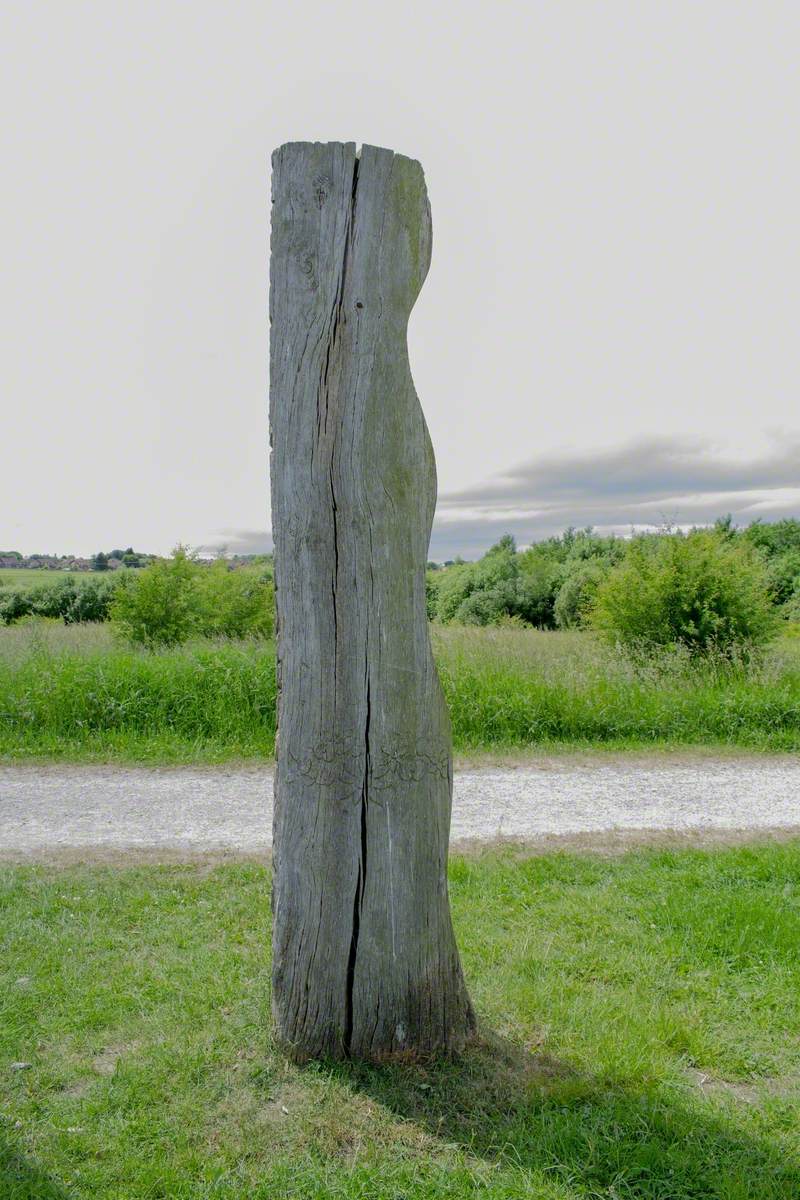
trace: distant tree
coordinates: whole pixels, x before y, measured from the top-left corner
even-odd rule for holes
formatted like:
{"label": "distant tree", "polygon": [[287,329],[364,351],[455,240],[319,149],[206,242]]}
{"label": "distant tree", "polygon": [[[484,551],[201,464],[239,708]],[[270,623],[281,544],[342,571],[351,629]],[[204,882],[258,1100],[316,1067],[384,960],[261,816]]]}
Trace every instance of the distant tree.
{"label": "distant tree", "polygon": [[744,530],[743,537],[757,547],[769,558],[785,553],[791,550],[800,550],[800,520],[793,518],[787,518],[776,522],[766,523],[759,521],[754,522]]}
{"label": "distant tree", "polygon": [[108,569],[109,556],[101,551],[92,556],[92,568],[96,571],[107,571]]}
{"label": "distant tree", "polygon": [[224,560],[217,559],[212,565],[199,569],[195,583],[198,595],[199,622],[201,631],[205,636],[244,637],[270,637],[274,628],[274,586],[258,569],[246,568],[232,571]]}
{"label": "distant tree", "polygon": [[201,563],[183,547],[178,547],[169,560],[159,559],[137,572],[121,572],[110,613],[115,628],[130,641],[147,646],[179,644],[194,636],[249,637],[269,637],[274,629],[274,587],[263,569],[244,568],[232,571],[223,559],[208,565]]}
{"label": "distant tree", "polygon": [[572,531],[568,531],[564,536],[567,540],[552,538],[532,545],[518,556],[520,575],[520,587],[521,603],[519,615],[527,623],[541,629],[549,629],[555,626],[555,602],[564,577],[564,565],[572,540]]}
{"label": "distant tree", "polygon": [[111,575],[102,579],[84,579],[79,583],[63,616],[63,620],[67,624],[90,622],[103,622],[108,620],[111,606],[118,587],[118,576]]}
{"label": "distant tree", "polygon": [[30,614],[51,619],[62,619],[67,624],[82,622],[101,622],[107,619],[112,598],[116,589],[117,579],[112,575],[106,575],[102,578],[82,577],[76,573],[62,573],[59,577],[27,591],[28,607],[25,613],[20,611],[10,614],[12,618]]}
{"label": "distant tree", "polygon": [[75,597],[78,585],[75,576],[71,574],[65,574],[54,583],[49,583],[31,590],[31,611],[37,615],[51,619],[64,618]]}
{"label": "distant tree", "polygon": [[586,623],[600,584],[610,568],[600,559],[586,559],[582,561],[576,561],[567,570],[558,592],[554,605],[554,615],[557,626],[562,629],[581,627]]}
{"label": "distant tree", "polygon": [[513,586],[501,583],[492,588],[474,591],[461,602],[456,614],[456,620],[459,624],[484,626],[498,624],[504,616],[508,615],[513,607],[514,595]]}
{"label": "distant tree", "polygon": [[565,568],[561,563],[544,561],[534,570],[520,570],[516,615],[525,623],[539,629],[552,629],[555,625],[555,604],[563,582]]}
{"label": "distant tree", "polygon": [[469,563],[455,563],[443,572],[437,582],[437,618],[444,623],[449,623],[454,619],[461,604],[471,593],[475,586],[475,564]]}
{"label": "distant tree", "polygon": [[[509,618],[542,629],[585,625],[598,586],[614,567],[621,565],[632,546],[659,555],[671,542],[685,540],[685,534],[666,524],[658,533],[634,535],[629,539],[600,535],[590,526],[581,529],[569,528],[560,535],[548,537],[518,553],[513,537],[506,535],[479,560],[467,564],[458,557],[440,564],[428,562],[426,577],[426,605],[431,621],[489,624]],[[730,514],[719,518],[712,529],[697,528],[690,533],[695,550],[704,537],[713,537],[715,545],[741,546],[748,563],[753,552],[767,564],[769,592],[774,607],[785,605],[793,594],[800,574],[800,521],[792,518],[769,524],[756,523],[743,530],[737,529]],[[640,595],[644,584],[629,574],[630,595]]]}
{"label": "distant tree", "polygon": [[800,548],[794,548],[773,556],[767,560],[767,570],[771,594],[775,603],[780,605],[786,603],[794,593],[800,583]]}
{"label": "distant tree", "polygon": [[436,576],[433,572],[427,570],[425,579],[426,595],[426,610],[429,621],[436,621],[438,614],[438,607],[439,595]]}
{"label": "distant tree", "polygon": [[511,535],[505,535],[476,563],[470,564],[469,573],[464,579],[469,581],[469,590],[459,605],[454,615],[456,621],[466,624],[495,624],[504,616],[516,615],[518,604],[519,565],[517,560],[515,540]]}
{"label": "distant tree", "polygon": [[799,579],[792,594],[784,605],[782,610],[783,614],[789,621],[793,622],[800,623],[800,581]]}
{"label": "distant tree", "polygon": [[183,547],[178,547],[170,560],[156,560],[141,572],[120,572],[122,577],[111,607],[111,620],[116,629],[132,642],[148,646],[169,645],[181,643],[200,630],[199,598],[195,585],[199,568]]}
{"label": "distant tree", "polygon": [[726,514],[717,518],[714,523],[714,532],[723,537],[733,537],[736,533],[736,529],[733,522],[733,518],[731,513]]}
{"label": "distant tree", "polygon": [[560,565],[546,556],[535,563],[535,569],[523,570],[522,562],[530,563],[526,556],[517,554],[514,538],[505,534],[479,561],[471,563],[455,562],[427,575],[427,597],[429,614],[444,623],[454,622],[479,625],[496,624],[508,618],[539,627],[553,627],[553,605],[561,577]]}
{"label": "distant tree", "polygon": [[0,592],[0,623],[11,624],[22,617],[29,615],[32,611],[31,593],[29,589],[13,589]]}

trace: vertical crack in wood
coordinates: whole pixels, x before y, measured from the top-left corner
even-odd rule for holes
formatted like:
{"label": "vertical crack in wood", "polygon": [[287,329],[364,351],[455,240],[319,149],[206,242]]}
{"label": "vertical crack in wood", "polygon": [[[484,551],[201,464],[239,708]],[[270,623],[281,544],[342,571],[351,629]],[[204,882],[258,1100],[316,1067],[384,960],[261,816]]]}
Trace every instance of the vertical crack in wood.
{"label": "vertical crack in wood", "polygon": [[[360,844],[351,923],[351,933],[346,976],[344,1051],[349,1055],[353,1028],[353,994],[361,915],[366,878],[370,703],[368,663],[365,663],[366,690],[365,745],[364,772],[362,781],[360,803]],[[359,167],[359,158],[354,159],[350,201],[346,227],[342,265],[330,325],[322,379],[322,389],[325,395],[325,429],[327,433],[331,377],[331,363],[335,364],[339,355],[341,328],[347,321],[344,306],[347,277],[353,250]],[[333,680],[335,697],[337,691],[339,627],[337,609],[337,595],[340,557],[339,546],[340,531],[339,527],[334,468],[338,428],[337,424],[330,447],[329,480],[332,514],[334,567],[332,585],[332,592],[334,639]],[[334,383],[341,386],[342,381],[340,373]],[[339,420],[338,408],[335,417]]]}
{"label": "vertical crack in wood", "polygon": [[[343,311],[346,277],[352,249],[359,162],[358,157],[354,161],[349,211],[347,215],[342,263],[337,291],[332,308],[327,342],[317,404],[317,435],[319,440],[322,435],[322,426],[319,399],[320,394],[324,396],[325,406],[324,428],[327,436],[330,402],[330,379],[331,365],[338,357],[341,324],[347,321]],[[338,669],[338,628],[337,595],[339,567],[339,544],[338,511],[334,479],[334,457],[336,441],[335,437],[330,449],[329,478],[333,531],[333,543],[334,565],[331,588],[332,592],[332,612],[334,629],[333,664],[334,697],[336,693]],[[313,462],[313,446],[312,442],[312,466]]]}
{"label": "vertical crack in wood", "polygon": [[334,632],[333,641],[333,687],[335,700],[337,689],[338,661],[338,645],[339,637],[338,628],[337,595],[339,568],[338,527],[338,514],[333,475],[333,462],[331,458],[329,470],[330,493],[331,497],[333,532],[333,544],[334,560],[331,584],[333,628]]}
{"label": "vertical crack in wood", "polygon": [[360,931],[361,913],[366,885],[367,865],[367,827],[369,800],[369,783],[370,747],[369,743],[371,708],[369,677],[367,672],[366,710],[365,727],[365,767],[360,800],[360,836],[359,859],[352,918],[352,928],[346,977],[346,1018],[344,1042],[345,1053],[349,1055],[351,1049],[353,1025],[353,992]]}

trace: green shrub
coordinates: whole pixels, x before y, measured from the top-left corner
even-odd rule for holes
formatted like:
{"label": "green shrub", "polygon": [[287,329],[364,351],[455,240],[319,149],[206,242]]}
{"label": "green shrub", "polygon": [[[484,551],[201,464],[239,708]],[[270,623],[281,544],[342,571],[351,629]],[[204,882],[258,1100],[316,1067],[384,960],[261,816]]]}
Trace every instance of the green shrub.
{"label": "green shrub", "polygon": [[591,616],[592,624],[610,639],[633,651],[646,651],[657,646],[683,646],[693,653],[717,652],[722,653],[761,646],[776,633],[775,614],[770,602],[766,570],[760,554],[741,539],[730,539],[713,532],[698,530],[688,534],[637,538],[630,544],[624,560],[599,584]]}
{"label": "green shrub", "polygon": [[200,630],[204,635],[237,638],[250,636],[271,637],[274,629],[274,586],[271,579],[265,577],[263,572],[242,568],[230,570],[225,560],[218,560],[211,567],[200,569],[195,580],[199,601]]}
{"label": "green shrub", "polygon": [[473,591],[460,604],[454,619],[460,624],[484,626],[498,624],[502,617],[514,615],[517,597],[516,583],[512,580],[500,580],[493,586]]}
{"label": "green shrub", "polygon": [[506,620],[513,620],[541,629],[553,629],[556,625],[555,604],[567,574],[587,565],[602,567],[618,560],[624,553],[625,542],[615,538],[602,538],[588,529],[580,531],[568,530],[563,536],[535,544],[522,553],[517,553],[513,537],[506,535],[475,563],[456,563],[442,570],[428,573],[426,580],[426,598],[429,618],[447,624],[454,622],[467,624],[494,625]]}
{"label": "green shrub", "polygon": [[8,625],[25,616],[31,615],[32,611],[31,595],[29,589],[8,589],[0,593],[0,621]]}
{"label": "green shrub", "polygon": [[439,597],[439,591],[437,573],[434,569],[430,568],[426,571],[425,584],[426,608],[427,617],[429,621],[433,621],[437,619],[438,615]]}
{"label": "green shrub", "polygon": [[560,629],[579,628],[586,624],[587,618],[595,600],[598,588],[608,572],[608,567],[596,559],[575,560],[571,570],[565,574],[554,604],[554,613],[555,623]]}
{"label": "green shrub", "polygon": [[554,607],[556,599],[564,577],[565,564],[573,538],[573,531],[569,530],[560,538],[551,538],[533,545],[518,555],[521,585],[521,599],[520,610],[527,623],[541,629],[551,629],[555,627]]}
{"label": "green shrub", "polygon": [[117,585],[117,579],[113,576],[82,578],[68,575],[34,588],[16,589],[3,592],[0,601],[0,622],[10,624],[26,616],[38,616],[50,619],[60,619],[68,624],[86,622],[101,622],[107,620],[111,604]]}
{"label": "green shrub", "polygon": [[113,602],[110,615],[113,626],[128,640],[136,644],[151,646],[180,644],[200,630],[200,603],[195,583],[198,567],[182,548],[178,548],[170,560],[158,560],[136,574],[125,574]]}
{"label": "green shrub", "polygon": [[30,590],[31,612],[36,615],[48,618],[64,618],[65,613],[72,605],[78,586],[73,576],[67,575],[57,580]]}
{"label": "green shrub", "polygon": [[569,571],[574,564],[588,561],[605,562],[611,565],[620,562],[625,556],[627,545],[626,541],[615,536],[603,537],[594,533],[590,528],[572,533],[568,539],[565,534],[564,543],[569,547],[564,563]]}
{"label": "green shrub", "polygon": [[475,587],[479,589],[488,590],[500,583],[517,580],[519,573],[519,565],[514,538],[510,535],[504,535],[474,566]]}
{"label": "green shrub", "polygon": [[49,585],[31,591],[32,614],[49,618],[61,618],[68,624],[86,622],[101,622],[107,620],[112,600],[117,587],[117,577],[105,575],[101,578],[94,577],[77,579],[73,576],[67,576]]}
{"label": "green shrub", "polygon": [[796,623],[800,623],[800,578],[796,583],[792,593],[782,608],[782,615],[791,622]]}
{"label": "green shrub", "polygon": [[263,572],[242,569],[230,570],[226,562],[220,561],[209,567],[197,562],[180,546],[169,560],[157,560],[142,570],[125,574],[116,592],[110,611],[111,620],[116,630],[132,643],[151,647],[176,645],[196,636],[223,636],[237,638],[251,636],[270,637],[274,627],[274,587]]}
{"label": "green shrub", "polygon": [[762,551],[767,558],[772,558],[792,550],[800,550],[800,520],[793,518],[787,518],[776,522],[764,523],[757,521],[753,523],[743,531],[742,537]]}
{"label": "green shrub", "polygon": [[476,563],[456,563],[443,570],[428,574],[426,582],[426,596],[429,617],[445,624],[453,622],[470,625],[494,625],[504,620],[514,619],[529,624],[547,626],[552,608],[552,564],[536,575],[522,573],[514,541],[510,535],[506,535]]}
{"label": "green shrub", "polygon": [[785,604],[791,597],[800,583],[800,548],[793,548],[771,558],[767,567],[770,592],[776,604]]}
{"label": "green shrub", "polygon": [[561,586],[564,575],[564,568],[560,563],[543,561],[533,570],[521,571],[518,582],[516,614],[527,624],[539,629],[552,629],[555,625],[555,602]]}
{"label": "green shrub", "polygon": [[532,545],[518,556],[521,583],[519,613],[527,623],[541,629],[554,629],[558,624],[556,604],[567,577],[587,563],[610,566],[624,557],[626,542],[614,537],[601,537],[588,527],[582,530],[569,529],[559,537],[553,537]]}
{"label": "green shrub", "polygon": [[120,573],[109,577],[82,580],[68,597],[64,610],[61,614],[66,624],[93,622],[103,622],[108,620],[111,606],[120,582],[124,575]]}
{"label": "green shrub", "polygon": [[454,620],[461,605],[475,589],[475,563],[457,563],[442,572],[440,580],[437,584],[437,610],[436,615],[442,623],[447,624]]}

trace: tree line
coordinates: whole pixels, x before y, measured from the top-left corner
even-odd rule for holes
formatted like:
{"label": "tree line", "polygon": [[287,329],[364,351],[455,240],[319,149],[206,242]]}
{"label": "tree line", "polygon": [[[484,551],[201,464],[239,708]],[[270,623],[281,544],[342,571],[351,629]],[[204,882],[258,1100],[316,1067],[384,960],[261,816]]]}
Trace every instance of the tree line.
{"label": "tree line", "polygon": [[[764,645],[781,627],[781,620],[800,623],[800,520],[789,519],[737,528],[725,517],[710,528],[642,534],[626,538],[600,535],[590,528],[569,530],[518,551],[512,536],[506,535],[477,561],[429,565],[426,580],[428,618],[444,624],[490,625],[507,624],[546,629],[592,628],[628,649],[681,644],[693,652]],[[149,646],[177,644],[196,636],[270,636],[274,626],[274,596],[271,558],[201,561],[179,546],[170,559],[154,559],[138,570],[107,571],[88,575],[69,573],[35,587],[0,587],[0,622],[8,624],[29,616],[74,622],[109,621],[127,641]]]}
{"label": "tree line", "polygon": [[456,561],[441,567],[430,563],[426,581],[428,616],[433,621],[481,625],[516,624],[544,629],[593,628],[626,647],[681,644],[694,651],[737,645],[762,645],[780,629],[780,618],[800,622],[800,521],[792,518],[772,523],[756,522],[740,530],[725,516],[710,529],[668,530],[625,538],[599,535],[590,528],[567,531],[518,551],[513,538],[507,534],[477,562]]}
{"label": "tree line", "polygon": [[96,575],[65,574],[56,580],[33,587],[0,588],[0,621],[7,625],[26,617],[60,619],[67,623],[111,621],[115,631],[131,643],[146,646],[175,645],[196,637],[270,637],[274,627],[274,596],[271,565],[268,561],[259,566],[234,568],[227,559],[205,564],[179,546],[170,559],[153,559],[144,569],[107,572]]}

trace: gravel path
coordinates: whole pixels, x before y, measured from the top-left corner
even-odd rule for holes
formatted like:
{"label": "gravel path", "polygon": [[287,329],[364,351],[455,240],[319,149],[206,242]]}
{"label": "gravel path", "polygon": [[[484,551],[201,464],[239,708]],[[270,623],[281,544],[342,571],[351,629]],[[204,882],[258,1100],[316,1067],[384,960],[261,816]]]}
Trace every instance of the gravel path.
{"label": "gravel path", "polygon": [[[800,831],[800,761],[796,758],[737,758],[722,760],[665,757],[647,762],[639,759],[549,759],[514,767],[492,767],[456,771],[451,839],[456,843],[489,843],[501,838],[534,844],[565,836],[582,843],[610,834],[629,840],[651,840],[656,831],[717,836],[734,831]],[[49,855],[133,851],[205,854],[209,852],[264,853],[271,844],[272,774],[268,768],[230,769],[0,766],[0,857],[16,859]]]}

